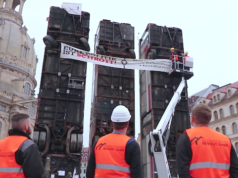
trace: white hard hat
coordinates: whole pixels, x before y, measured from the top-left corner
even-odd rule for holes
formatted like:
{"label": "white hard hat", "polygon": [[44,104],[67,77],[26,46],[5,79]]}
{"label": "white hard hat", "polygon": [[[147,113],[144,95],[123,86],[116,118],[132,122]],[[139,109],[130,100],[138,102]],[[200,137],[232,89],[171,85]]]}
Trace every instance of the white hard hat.
{"label": "white hard hat", "polygon": [[125,106],[121,105],[120,105],[116,107],[115,107],[113,111],[111,116],[111,120],[114,122],[128,122],[130,120],[131,116],[129,111]]}

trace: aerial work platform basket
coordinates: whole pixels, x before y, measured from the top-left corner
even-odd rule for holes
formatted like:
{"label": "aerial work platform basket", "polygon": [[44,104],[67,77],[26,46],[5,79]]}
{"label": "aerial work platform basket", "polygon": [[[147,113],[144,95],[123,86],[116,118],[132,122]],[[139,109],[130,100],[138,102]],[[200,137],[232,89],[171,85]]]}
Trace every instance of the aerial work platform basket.
{"label": "aerial work platform basket", "polygon": [[[173,62],[172,60],[172,69],[169,74],[169,75],[173,77],[177,77],[182,78],[182,77],[186,80],[190,79],[193,75],[194,75],[192,70],[193,66],[193,58],[189,57],[185,57],[179,56],[178,57],[183,59],[182,61],[184,62],[174,60]],[[175,56],[174,57],[175,59]]]}

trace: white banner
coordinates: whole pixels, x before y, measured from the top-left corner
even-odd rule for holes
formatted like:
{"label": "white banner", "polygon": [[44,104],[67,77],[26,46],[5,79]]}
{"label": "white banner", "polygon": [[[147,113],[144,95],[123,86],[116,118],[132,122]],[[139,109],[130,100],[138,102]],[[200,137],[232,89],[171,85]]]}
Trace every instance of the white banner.
{"label": "white banner", "polygon": [[67,3],[63,2],[61,6],[61,8],[65,9],[69,14],[77,15],[81,15],[82,8],[82,4],[80,3]]}
{"label": "white banner", "polygon": [[79,49],[76,48],[63,43],[61,43],[61,51],[60,58],[64,58],[78,60],[86,62],[91,62],[91,63],[105,66],[118,68],[131,69],[145,70],[156,71],[167,72],[168,74],[171,70],[172,64],[171,60],[165,59],[157,59],[153,60],[143,59],[137,59],[121,58],[102,55],[98,54],[90,53],[86,51]]}

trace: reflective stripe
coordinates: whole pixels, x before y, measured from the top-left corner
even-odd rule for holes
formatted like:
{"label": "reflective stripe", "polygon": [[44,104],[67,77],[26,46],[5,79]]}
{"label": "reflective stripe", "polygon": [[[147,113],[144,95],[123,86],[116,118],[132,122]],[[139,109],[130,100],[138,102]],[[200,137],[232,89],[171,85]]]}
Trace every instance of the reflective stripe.
{"label": "reflective stripe", "polygon": [[0,172],[9,173],[21,173],[24,171],[20,168],[8,168],[0,167]]}
{"label": "reflective stripe", "polygon": [[96,164],[96,168],[98,169],[102,169],[115,170],[125,172],[130,173],[130,169],[127,167],[118,166],[114,165],[106,164]]}
{"label": "reflective stripe", "polygon": [[23,152],[26,152],[24,151],[30,147],[30,146],[34,144],[34,142],[32,140],[28,139],[27,140],[23,142],[19,149]]}
{"label": "reflective stripe", "polygon": [[130,139],[127,143],[126,145],[127,145],[134,141],[134,139]]}
{"label": "reflective stripe", "polygon": [[230,165],[223,163],[207,162],[199,162],[201,163],[197,163],[191,164],[189,169],[191,170],[198,169],[207,168],[211,168],[222,169],[229,170]]}

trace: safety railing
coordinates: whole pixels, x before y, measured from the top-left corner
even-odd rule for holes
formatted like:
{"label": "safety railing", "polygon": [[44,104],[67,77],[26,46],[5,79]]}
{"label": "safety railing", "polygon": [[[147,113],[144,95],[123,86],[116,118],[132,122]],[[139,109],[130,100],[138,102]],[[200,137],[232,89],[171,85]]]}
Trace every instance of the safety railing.
{"label": "safety railing", "polygon": [[[172,69],[177,70],[177,69],[181,70],[182,69],[184,71],[193,72],[193,68],[191,67],[189,67],[185,66],[186,58],[187,57],[176,55],[174,55],[173,58],[174,60],[172,62]],[[181,58],[183,62],[180,61]],[[176,60],[177,59],[179,60]]]}

